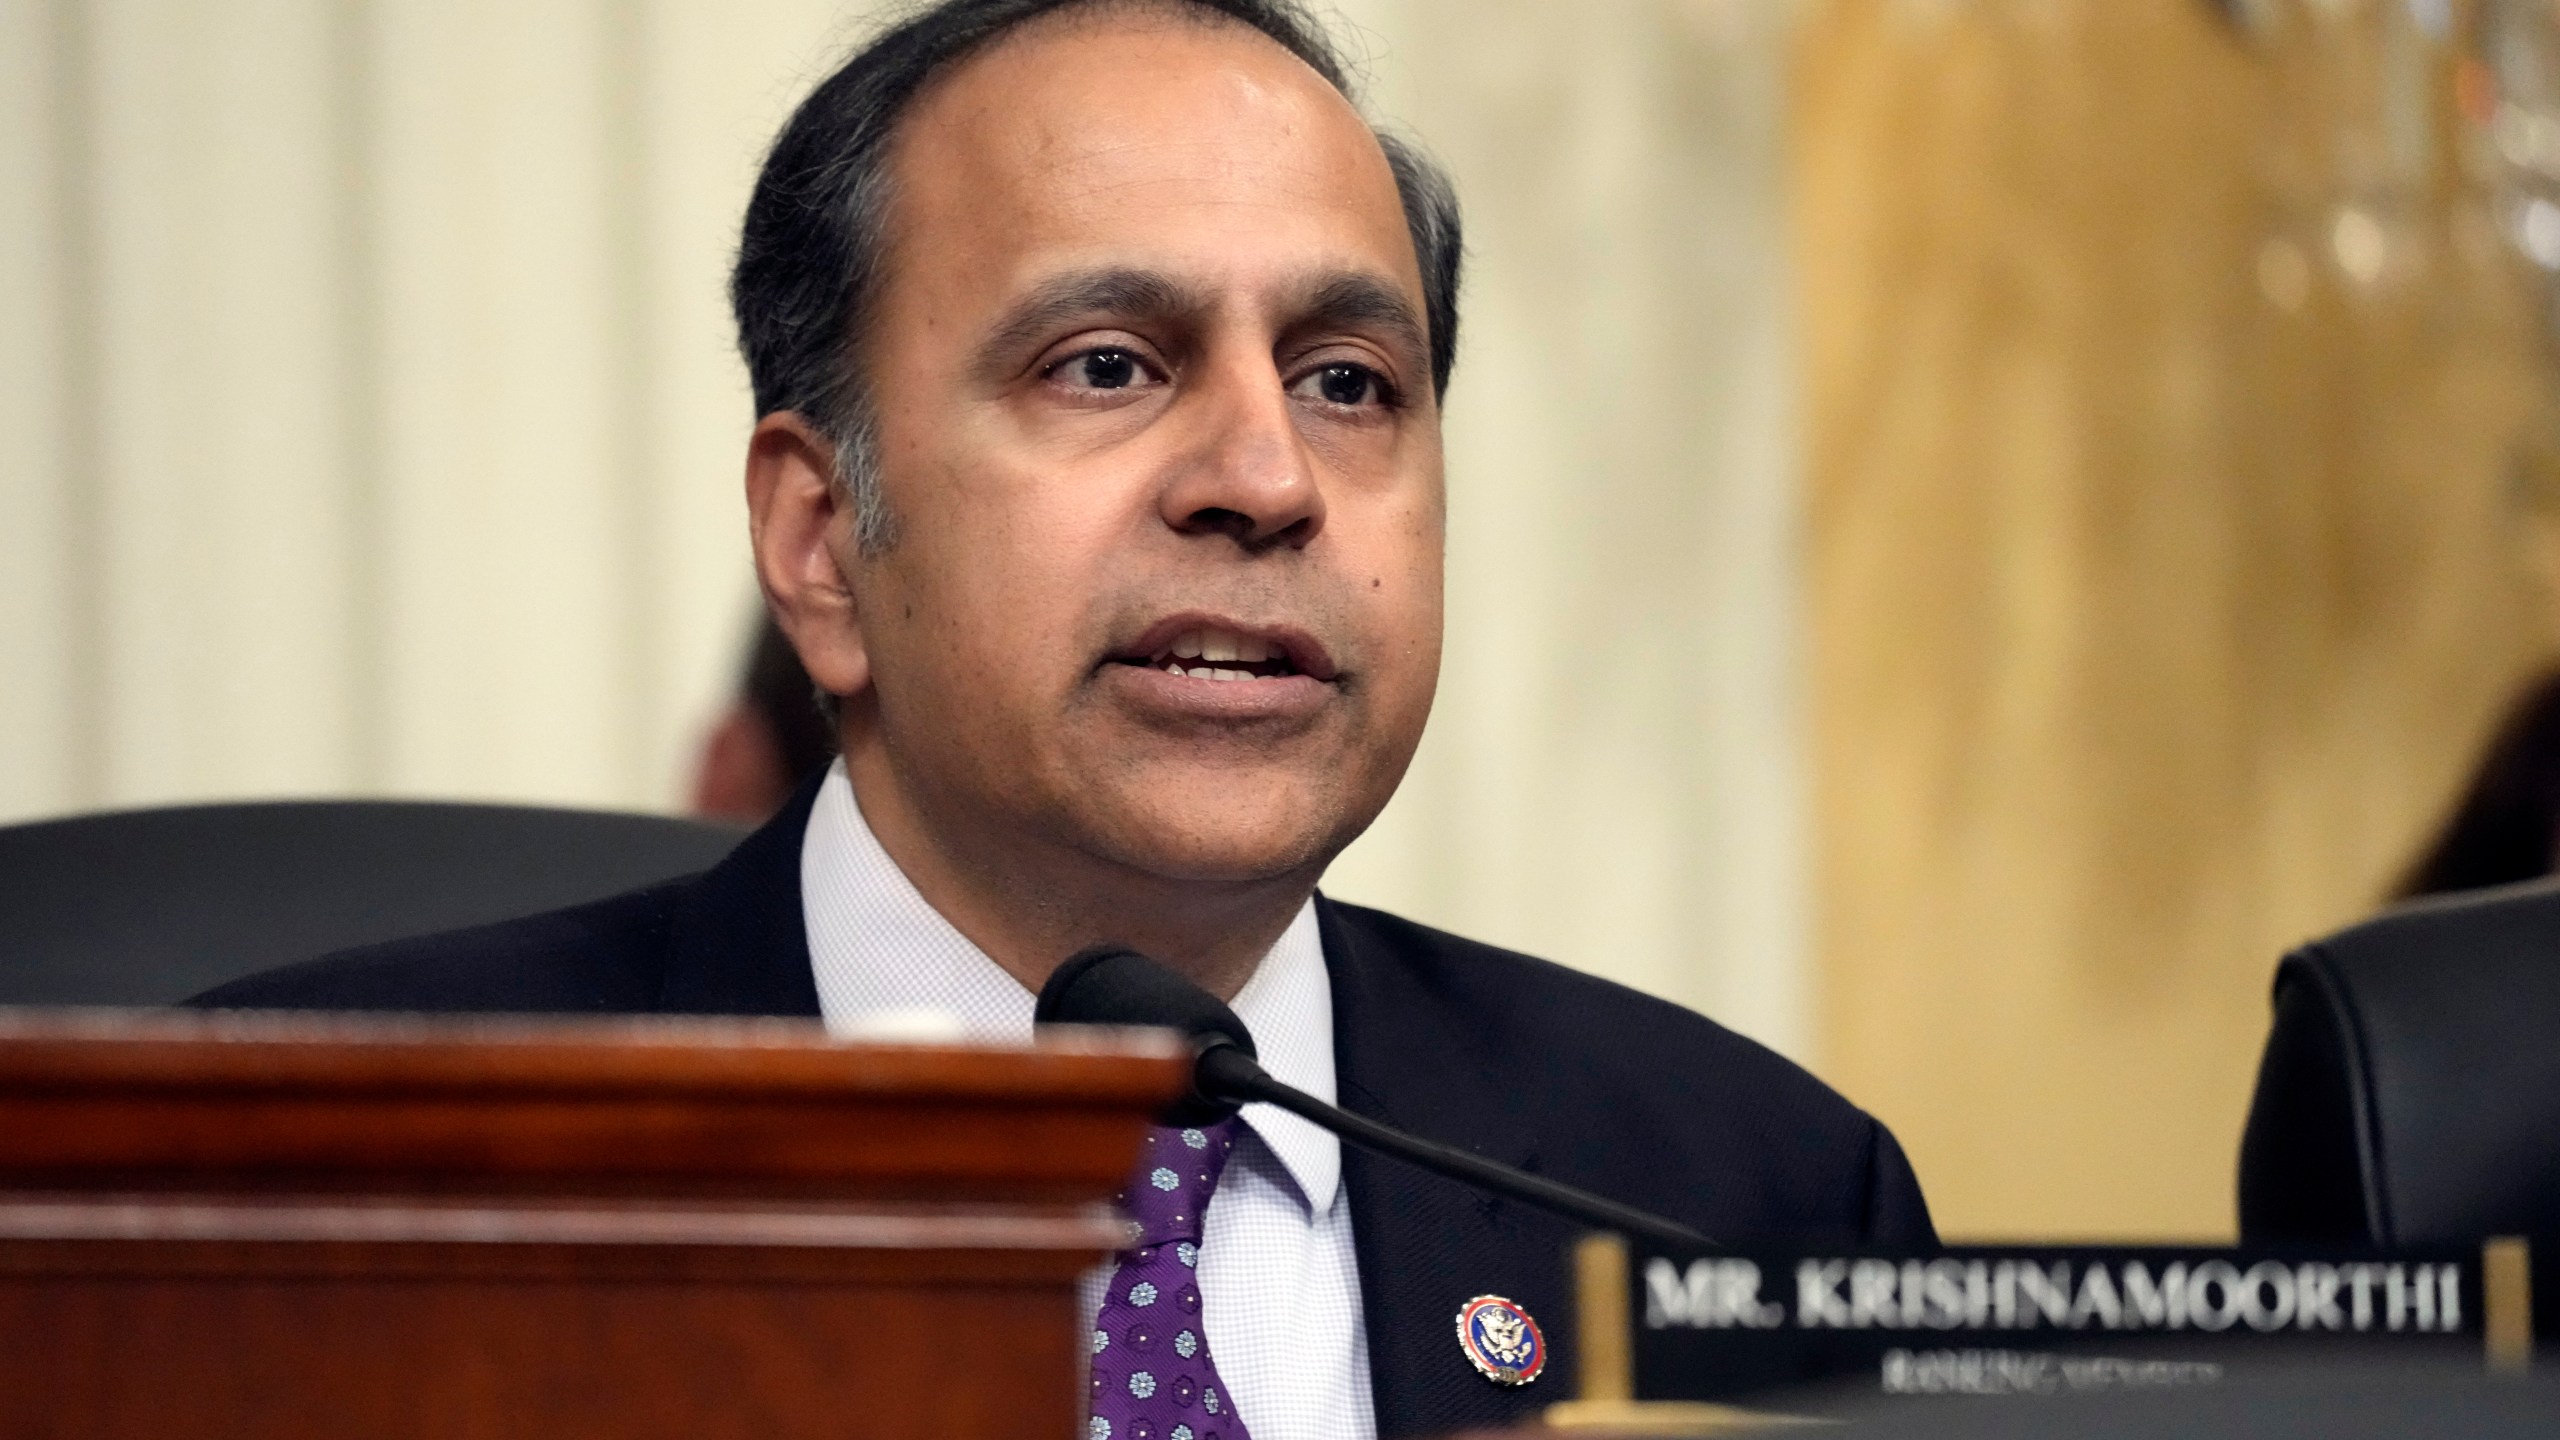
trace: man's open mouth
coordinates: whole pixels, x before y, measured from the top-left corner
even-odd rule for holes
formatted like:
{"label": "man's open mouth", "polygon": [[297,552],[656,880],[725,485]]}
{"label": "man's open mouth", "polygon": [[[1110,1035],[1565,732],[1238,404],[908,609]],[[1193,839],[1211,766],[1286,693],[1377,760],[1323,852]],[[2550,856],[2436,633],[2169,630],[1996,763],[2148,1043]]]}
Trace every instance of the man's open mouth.
{"label": "man's open mouth", "polygon": [[1200,627],[1183,631],[1149,656],[1124,658],[1120,663],[1156,668],[1172,676],[1226,681],[1248,681],[1301,674],[1284,646],[1262,638],[1213,627]]}

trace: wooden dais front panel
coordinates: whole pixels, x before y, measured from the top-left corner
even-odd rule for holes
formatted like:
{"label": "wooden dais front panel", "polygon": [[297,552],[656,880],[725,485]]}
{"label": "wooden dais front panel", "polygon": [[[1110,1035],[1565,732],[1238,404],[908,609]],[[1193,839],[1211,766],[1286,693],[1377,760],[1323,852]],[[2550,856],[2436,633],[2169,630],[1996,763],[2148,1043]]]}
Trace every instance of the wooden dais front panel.
{"label": "wooden dais front panel", "polygon": [[1071,1436],[1083,1366],[1075,1280],[1120,1241],[1108,1206],[1151,1115],[1183,1082],[1182,1053],[1164,1038],[1129,1034],[1016,1051],[834,1045],[812,1027],[722,1024],[443,1024],[241,1017],[0,1017],[0,1435],[181,1439],[292,1435],[394,1437]]}

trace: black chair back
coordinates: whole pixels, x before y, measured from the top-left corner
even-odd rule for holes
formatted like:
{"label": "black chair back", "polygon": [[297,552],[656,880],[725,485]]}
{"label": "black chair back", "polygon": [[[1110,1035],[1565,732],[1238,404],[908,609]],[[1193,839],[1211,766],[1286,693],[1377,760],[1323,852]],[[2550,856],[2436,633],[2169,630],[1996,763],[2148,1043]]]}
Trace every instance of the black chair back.
{"label": "black chair back", "polygon": [[708,868],[744,836],[733,827],[656,816],[492,805],[356,801],[229,804],[111,812],[0,828],[0,1005],[164,1005],[241,976],[343,948],[538,913]]}
{"label": "black chair back", "polygon": [[2304,947],[2282,961],[2275,986],[2275,1016],[2242,1146],[2239,1177],[2240,1227],[2246,1242],[2372,1243],[2386,1246],[2467,1245],[2494,1234],[2560,1235],[2560,884],[2537,882],[2411,905]]}

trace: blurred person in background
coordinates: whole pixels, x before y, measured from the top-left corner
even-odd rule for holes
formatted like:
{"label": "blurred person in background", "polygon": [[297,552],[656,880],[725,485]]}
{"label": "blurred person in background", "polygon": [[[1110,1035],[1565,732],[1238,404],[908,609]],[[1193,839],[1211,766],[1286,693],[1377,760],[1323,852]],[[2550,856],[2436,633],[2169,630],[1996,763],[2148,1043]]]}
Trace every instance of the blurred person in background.
{"label": "blurred person in background", "polygon": [[713,725],[702,746],[691,794],[690,810],[699,817],[754,826],[774,816],[800,786],[826,768],[837,750],[832,725],[821,709],[816,688],[787,639],[762,609],[738,692]]}
{"label": "blurred person in background", "polygon": [[2392,894],[2400,900],[2528,881],[2553,874],[2560,861],[2560,672],[2552,672],[2525,688],[2497,733],[2450,818]]}

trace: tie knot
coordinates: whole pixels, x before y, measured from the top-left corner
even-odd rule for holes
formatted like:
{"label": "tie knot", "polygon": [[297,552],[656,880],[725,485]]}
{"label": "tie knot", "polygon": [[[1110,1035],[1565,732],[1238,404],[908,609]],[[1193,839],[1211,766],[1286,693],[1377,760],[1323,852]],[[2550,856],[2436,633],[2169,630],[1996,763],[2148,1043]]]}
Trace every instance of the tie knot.
{"label": "tie knot", "polygon": [[1197,1242],[1202,1234],[1202,1216],[1226,1164],[1242,1122],[1232,1118],[1204,1127],[1156,1127],[1149,1131],[1123,1203],[1140,1232],[1132,1247],[1160,1245],[1185,1240]]}

